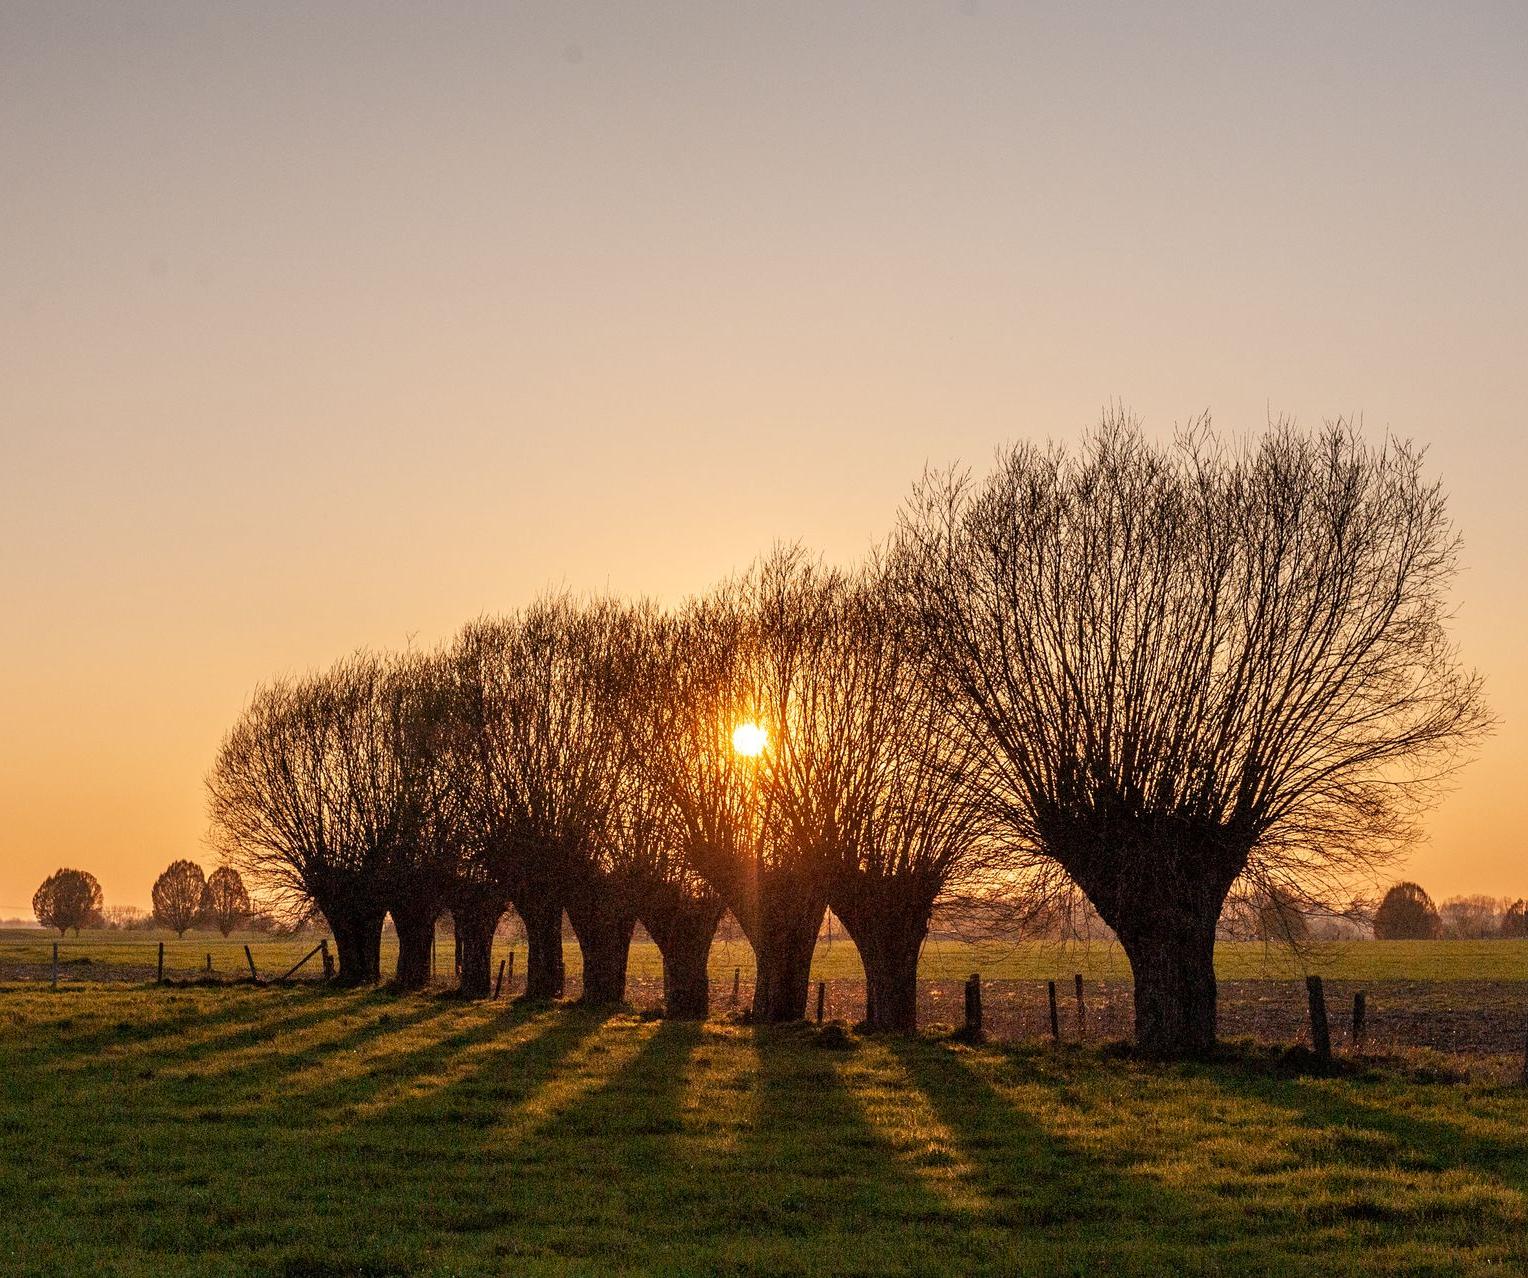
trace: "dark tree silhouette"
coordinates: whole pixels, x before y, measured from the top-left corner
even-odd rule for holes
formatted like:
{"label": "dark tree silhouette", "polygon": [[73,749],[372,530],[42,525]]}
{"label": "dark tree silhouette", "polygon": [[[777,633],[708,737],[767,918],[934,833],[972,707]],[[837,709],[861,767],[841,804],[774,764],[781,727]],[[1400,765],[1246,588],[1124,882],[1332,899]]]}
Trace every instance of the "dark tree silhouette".
{"label": "dark tree silhouette", "polygon": [[153,913],[156,923],[175,932],[178,939],[196,923],[201,913],[202,897],[207,884],[201,867],[188,859],[177,859],[156,880],[152,888]]}
{"label": "dark tree silhouette", "polygon": [[73,869],[59,869],[42,883],[33,896],[33,910],[40,924],[49,928],[57,928],[61,936],[71,929],[78,933],[81,928],[99,926],[104,923],[102,891],[98,882],[89,872]]}
{"label": "dark tree silhouette", "polygon": [[217,867],[206,881],[199,905],[199,915],[226,937],[252,914],[251,898],[238,871],[229,865]]}
{"label": "dark tree silhouette", "polygon": [[985,757],[987,803],[1017,837],[1066,868],[1118,936],[1134,968],[1137,1045],[1160,1054],[1202,1053],[1215,1043],[1214,934],[1227,893],[1240,876],[1310,883],[1340,877],[1384,859],[1412,832],[1414,815],[1489,722],[1476,676],[1463,670],[1445,630],[1458,545],[1439,487],[1423,478],[1421,454],[1405,442],[1372,447],[1341,422],[1311,437],[1279,424],[1245,450],[1220,445],[1203,422],[1164,448],[1149,443],[1135,423],[1113,416],[1075,452],[1020,444],[1006,452],[985,484],[956,473],[926,476],[902,516],[896,572],[916,615],[927,671]]}
{"label": "dark tree silhouette", "polygon": [[1500,927],[1500,936],[1504,939],[1520,939],[1528,937],[1528,901],[1519,898],[1509,906],[1503,916]]}
{"label": "dark tree silhouette", "polygon": [[397,748],[401,724],[408,722],[398,703],[409,681],[393,678],[385,661],[365,653],[340,661],[324,673],[262,686],[221,747],[208,781],[214,837],[225,856],[289,913],[302,915],[310,904],[321,911],[335,937],[341,984],[371,983],[379,979],[381,931],[387,907],[388,870],[418,836],[421,802],[408,751]]}
{"label": "dark tree silhouette", "polygon": [[1442,934],[1442,923],[1429,895],[1417,883],[1406,881],[1395,884],[1387,892],[1374,916],[1374,933],[1377,940],[1437,940]]}

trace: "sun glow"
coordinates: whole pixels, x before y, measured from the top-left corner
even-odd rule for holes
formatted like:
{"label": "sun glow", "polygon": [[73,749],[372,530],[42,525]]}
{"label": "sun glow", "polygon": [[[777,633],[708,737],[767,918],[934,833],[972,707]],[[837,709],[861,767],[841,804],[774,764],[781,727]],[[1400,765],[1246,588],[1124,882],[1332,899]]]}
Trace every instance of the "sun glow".
{"label": "sun glow", "polygon": [[756,723],[747,722],[738,725],[734,730],[732,736],[732,744],[737,753],[746,757],[756,757],[764,751],[768,738],[766,730]]}

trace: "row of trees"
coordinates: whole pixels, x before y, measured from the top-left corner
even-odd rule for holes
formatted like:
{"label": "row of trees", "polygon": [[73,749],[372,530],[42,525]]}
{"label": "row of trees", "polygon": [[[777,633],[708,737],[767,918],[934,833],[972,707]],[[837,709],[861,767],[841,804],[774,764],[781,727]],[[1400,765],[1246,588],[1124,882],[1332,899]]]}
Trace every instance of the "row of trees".
{"label": "row of trees", "polygon": [[1454,897],[1435,907],[1429,895],[1417,883],[1407,881],[1396,884],[1386,894],[1374,917],[1374,935],[1380,940],[1483,939],[1520,939],[1528,937],[1528,901],[1491,898],[1479,895]]}
{"label": "row of trees", "polygon": [[[156,879],[152,891],[152,922],[176,932],[178,938],[194,926],[216,927],[225,937],[252,917],[251,898],[237,870],[230,866],[219,866],[209,878],[194,861],[176,860]],[[83,928],[108,926],[113,911],[104,906],[101,885],[91,873],[76,869],[60,869],[43,881],[33,896],[33,912],[42,926],[59,929],[60,935]],[[117,912],[116,925],[127,925],[139,911]]]}
{"label": "row of trees", "polygon": [[465,992],[487,993],[489,938],[507,907],[517,910],[529,936],[529,996],[560,994],[563,910],[583,950],[586,1000],[620,1000],[630,937],[639,919],[662,950],[669,1014],[705,1012],[705,959],[721,913],[729,908],[757,955],[754,1014],[775,1021],[804,1014],[811,950],[828,907],[841,919],[864,959],[870,1026],[904,1030],[914,1025],[917,958],[936,902],[961,896],[1014,923],[1083,897],[1121,941],[1134,970],[1137,1043],[1150,1052],[1199,1052],[1215,1042],[1214,938],[1228,895],[1314,908],[1402,846],[1422,805],[1489,723],[1477,677],[1462,668],[1444,627],[1458,541],[1417,451],[1402,443],[1373,448],[1341,423],[1310,437],[1282,424],[1243,449],[1221,444],[1202,422],[1163,448],[1115,414],[1076,451],[1018,445],[983,482],[957,471],[924,476],[887,545],[854,573],[823,567],[792,548],[670,613],[645,603],[548,597],[509,617],[476,620],[439,653],[349,657],[325,672],[264,685],[224,742],[208,780],[214,826],[226,855],[295,908],[315,904],[332,925],[344,980],[375,980],[384,915],[398,926],[400,985],[423,981],[435,916],[450,909],[461,941]]}

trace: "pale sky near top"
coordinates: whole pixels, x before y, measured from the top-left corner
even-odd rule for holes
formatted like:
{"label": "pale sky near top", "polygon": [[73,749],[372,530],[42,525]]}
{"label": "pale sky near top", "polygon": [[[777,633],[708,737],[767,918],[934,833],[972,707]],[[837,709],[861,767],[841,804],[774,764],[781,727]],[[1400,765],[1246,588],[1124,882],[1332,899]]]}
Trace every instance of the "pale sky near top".
{"label": "pale sky near top", "polygon": [[153,876],[172,858],[206,852],[202,777],[223,732],[260,679],[325,663],[351,648],[443,640],[469,615],[516,606],[548,583],[674,599],[708,584],[783,537],[848,562],[883,534],[924,462],[986,462],[1001,441],[1076,435],[1117,399],[1162,431],[1208,408],[1225,431],[1258,430],[1272,411],[1312,424],[1341,413],[1428,443],[1467,542],[1456,632],[1504,722],[1441,809],[1408,867],[1434,894],[1528,895],[1528,824],[1523,381],[1528,368],[1528,6],[1521,4],[918,4],[83,4],[0,0],[0,916],[25,913],[40,878],[63,864],[94,870],[110,903],[146,904]]}

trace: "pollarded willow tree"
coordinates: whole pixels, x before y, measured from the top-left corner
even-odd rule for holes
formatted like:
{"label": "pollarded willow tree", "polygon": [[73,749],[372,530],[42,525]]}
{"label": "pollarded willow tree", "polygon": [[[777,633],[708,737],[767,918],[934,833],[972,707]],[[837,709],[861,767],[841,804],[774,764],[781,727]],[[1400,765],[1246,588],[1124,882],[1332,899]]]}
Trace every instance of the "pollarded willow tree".
{"label": "pollarded willow tree", "polygon": [[778,731],[768,775],[784,838],[793,844],[800,860],[817,860],[828,902],[858,947],[866,975],[866,1024],[874,1030],[911,1031],[916,1027],[917,964],[937,899],[965,892],[994,903],[1010,893],[1024,865],[979,803],[970,740],[918,671],[907,633],[906,616],[874,566],[854,580],[811,567],[798,558],[789,571],[812,601],[811,624],[801,628],[772,679],[771,714]]}
{"label": "pollarded willow tree", "polygon": [[224,740],[207,781],[214,837],[224,855],[262,887],[275,905],[296,911],[314,903],[331,927],[339,954],[339,982],[354,985],[379,979],[381,931],[388,910],[392,870],[421,846],[423,752],[410,736],[417,724],[411,706],[412,675],[368,653],[340,661],[325,672],[262,686]]}
{"label": "pollarded willow tree", "polygon": [[585,998],[594,1003],[624,998],[626,961],[636,916],[613,882],[604,881],[612,866],[600,856],[618,780],[615,765],[619,740],[602,712],[599,672],[620,610],[613,604],[582,605],[563,595],[541,600],[512,618],[479,620],[465,628],[455,647],[458,717],[451,773],[467,797],[462,866],[453,910],[463,942],[462,990],[479,995],[487,993],[487,957],[493,931],[507,904],[512,903],[525,926],[528,940],[527,999],[556,998],[563,991],[562,918],[566,907],[583,951]]}
{"label": "pollarded willow tree", "polygon": [[1445,628],[1459,545],[1439,486],[1424,477],[1421,452],[1406,443],[1369,444],[1343,422],[1308,436],[1281,422],[1246,447],[1222,445],[1203,421],[1164,447],[1149,442],[1135,423],[1114,414],[1076,450],[1016,445],[982,484],[955,473],[925,477],[904,512],[897,545],[896,574],[916,617],[927,671],[984,756],[986,804],[1017,836],[1066,868],[1120,939],[1134,970],[1137,1045],[1153,1053],[1203,1052],[1215,1043],[1214,926],[1236,879],[1308,886],[1372,867],[1408,838],[1420,808],[1490,722],[1477,676],[1463,669]]}

